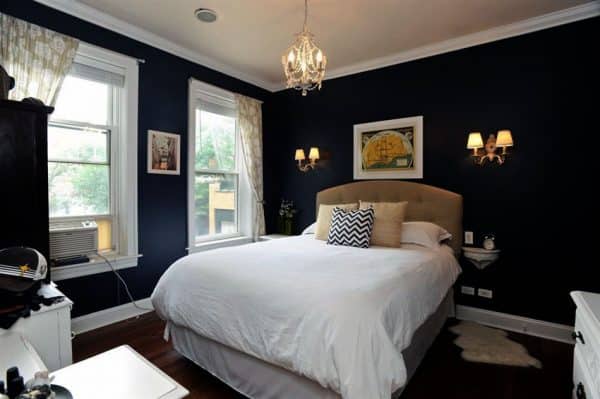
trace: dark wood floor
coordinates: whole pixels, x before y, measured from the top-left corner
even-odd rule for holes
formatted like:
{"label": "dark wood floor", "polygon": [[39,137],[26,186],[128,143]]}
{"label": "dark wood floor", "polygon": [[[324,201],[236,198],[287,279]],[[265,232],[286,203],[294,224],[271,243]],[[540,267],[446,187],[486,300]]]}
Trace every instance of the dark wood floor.
{"label": "dark wood floor", "polygon": [[[454,335],[445,328],[432,347],[404,392],[401,399],[428,399],[432,398],[457,399],[530,399],[535,398],[554,399],[570,399],[573,347],[569,345],[510,332],[510,337],[526,346],[529,352],[543,363],[543,369],[498,366],[466,362],[460,356],[460,349],[453,344]],[[128,344],[189,390],[191,399],[239,399],[243,397],[200,368],[174,351],[171,345],[162,339],[164,324],[153,312],[136,319],[132,319],[77,336],[73,342],[74,360],[78,361],[123,344]]]}

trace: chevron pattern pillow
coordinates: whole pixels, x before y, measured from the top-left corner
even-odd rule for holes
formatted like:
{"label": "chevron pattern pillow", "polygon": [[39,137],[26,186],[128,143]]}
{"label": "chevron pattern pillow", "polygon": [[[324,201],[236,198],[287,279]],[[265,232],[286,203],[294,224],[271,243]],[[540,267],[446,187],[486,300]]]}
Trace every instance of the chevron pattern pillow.
{"label": "chevron pattern pillow", "polygon": [[368,248],[370,243],[374,220],[374,212],[373,208],[354,210],[346,210],[335,207],[332,212],[332,220],[329,231],[327,244]]}

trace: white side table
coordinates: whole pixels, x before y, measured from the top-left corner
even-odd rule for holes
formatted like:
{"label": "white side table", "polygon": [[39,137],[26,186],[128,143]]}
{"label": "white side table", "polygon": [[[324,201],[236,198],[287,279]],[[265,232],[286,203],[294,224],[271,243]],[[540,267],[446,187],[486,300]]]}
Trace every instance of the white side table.
{"label": "white side table", "polygon": [[[64,301],[48,306],[43,306],[37,311],[32,311],[29,318],[21,318],[6,332],[19,334],[23,335],[39,355],[41,359],[50,371],[56,370],[72,363],[71,322],[71,306],[74,303],[65,297]],[[64,296],[53,284],[42,285],[42,287],[37,294],[47,297]],[[3,333],[0,329],[0,340]]]}
{"label": "white side table", "polygon": [[182,399],[190,393],[183,387],[127,345],[123,345],[92,357],[52,373],[55,378],[53,383],[67,388],[72,394],[75,399],[83,398],[88,399],[124,398],[131,399]]}
{"label": "white side table", "polygon": [[266,235],[260,236],[260,241],[267,241],[277,239],[293,237],[289,235],[279,234],[268,234],[270,235]]}

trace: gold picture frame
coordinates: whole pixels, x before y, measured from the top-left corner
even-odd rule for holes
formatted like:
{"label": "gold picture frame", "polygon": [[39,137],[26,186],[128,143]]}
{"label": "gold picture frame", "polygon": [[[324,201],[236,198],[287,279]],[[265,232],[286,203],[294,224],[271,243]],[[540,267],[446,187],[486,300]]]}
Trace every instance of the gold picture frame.
{"label": "gold picture frame", "polygon": [[354,179],[415,179],[423,177],[423,116],[415,116],[390,120],[358,124],[354,125]]}

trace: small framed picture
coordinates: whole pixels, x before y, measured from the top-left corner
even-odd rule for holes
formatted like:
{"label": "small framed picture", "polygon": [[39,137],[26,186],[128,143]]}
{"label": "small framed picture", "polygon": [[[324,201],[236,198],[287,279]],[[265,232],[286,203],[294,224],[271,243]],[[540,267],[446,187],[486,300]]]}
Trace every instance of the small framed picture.
{"label": "small framed picture", "polygon": [[405,118],[359,124],[354,125],[354,179],[411,179],[423,177],[423,115]]}
{"label": "small framed picture", "polygon": [[164,132],[152,130],[148,130],[148,150],[147,157],[148,173],[159,174],[180,175],[180,135]]}

